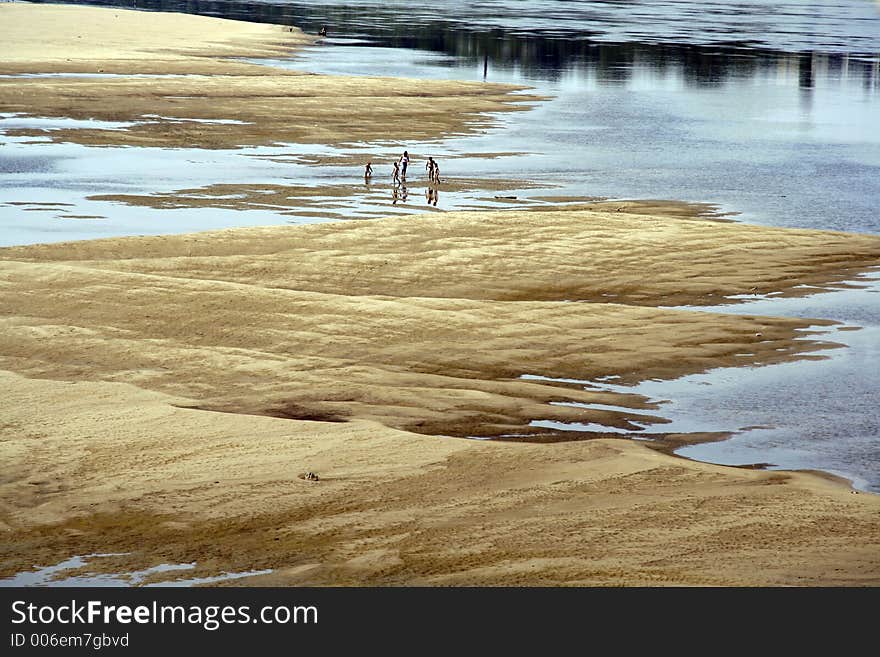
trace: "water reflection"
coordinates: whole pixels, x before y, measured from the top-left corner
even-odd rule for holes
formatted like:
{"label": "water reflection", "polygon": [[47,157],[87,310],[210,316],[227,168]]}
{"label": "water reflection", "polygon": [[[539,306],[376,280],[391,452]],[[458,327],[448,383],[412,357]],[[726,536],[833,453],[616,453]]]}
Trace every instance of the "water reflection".
{"label": "water reflection", "polygon": [[757,7],[752,3],[719,3],[676,0],[649,3],[581,2],[536,2],[478,3],[446,2],[427,11],[403,2],[330,2],[314,3],[269,1],[233,2],[165,0],[91,0],[72,4],[104,5],[163,11],[176,11],[243,20],[297,26],[314,35],[327,25],[330,38],[359,38],[367,45],[437,52],[454,58],[455,65],[479,66],[488,80],[492,69],[515,69],[525,78],[556,80],[568,70],[590,70],[604,83],[626,83],[635,69],[648,66],[661,77],[671,70],[680,71],[684,84],[711,87],[730,79],[762,75],[769,70],[795,67],[802,88],[812,88],[817,75],[835,79],[859,79],[865,90],[875,93],[880,89],[880,11],[866,3],[850,0],[826,6],[806,6],[793,0],[775,3],[775,7]]}

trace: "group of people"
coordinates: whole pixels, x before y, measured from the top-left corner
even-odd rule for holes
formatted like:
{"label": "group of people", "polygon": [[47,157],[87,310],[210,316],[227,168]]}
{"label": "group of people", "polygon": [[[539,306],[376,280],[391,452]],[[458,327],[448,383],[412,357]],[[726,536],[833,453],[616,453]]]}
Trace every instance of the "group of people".
{"label": "group of people", "polygon": [[[400,157],[393,163],[392,176],[392,182],[396,184],[400,184],[405,181],[410,159],[408,151],[404,151]],[[432,157],[428,157],[426,167],[429,183],[439,184],[440,180],[439,167],[438,163]],[[369,160],[365,166],[364,174],[365,182],[369,182],[372,178],[373,170],[371,163]]]}
{"label": "group of people", "polygon": [[[410,160],[408,151],[404,151],[398,159],[392,164],[392,201],[395,205],[400,201],[406,202],[408,196],[406,186],[406,175]],[[426,189],[427,204],[436,206],[439,198],[439,191],[437,187],[440,182],[439,164],[431,157],[427,157],[426,168],[429,183]],[[372,161],[368,161],[365,166],[364,173],[364,178],[366,185],[371,181],[373,173]]]}

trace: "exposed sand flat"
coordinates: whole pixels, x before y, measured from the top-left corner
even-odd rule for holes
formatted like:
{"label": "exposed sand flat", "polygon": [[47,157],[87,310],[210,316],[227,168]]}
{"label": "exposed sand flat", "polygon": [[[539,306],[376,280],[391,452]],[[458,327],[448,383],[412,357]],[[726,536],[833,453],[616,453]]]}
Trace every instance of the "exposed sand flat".
{"label": "exposed sand flat", "polygon": [[[0,104],[4,111],[36,116],[137,122],[126,130],[91,128],[54,130],[47,134],[54,140],[94,145],[137,145],[171,147],[227,148],[288,142],[330,144],[367,140],[376,142],[435,138],[443,134],[464,133],[489,124],[486,113],[523,108],[522,103],[537,97],[509,93],[522,87],[478,83],[319,76],[245,63],[231,58],[279,57],[314,39],[295,29],[197,16],[84,7],[6,4],[0,4],[0,20],[4,27],[4,54],[0,74],[69,73],[115,74],[111,77],[17,77],[0,79]],[[8,134],[47,136],[42,130],[20,128]],[[178,120],[234,121],[238,123],[209,123]]]}
{"label": "exposed sand flat", "polygon": [[774,362],[815,346],[809,342],[793,342],[796,329],[809,326],[810,321],[701,314],[606,304],[483,301],[421,297],[384,298],[292,291],[257,285],[116,272],[55,264],[12,263],[0,262],[5,291],[0,306],[0,367],[33,377],[121,381],[192,398],[200,407],[305,419],[344,420],[357,417],[420,432],[459,435],[492,435],[538,431],[528,427],[530,420],[591,421],[623,427],[642,414],[546,405],[552,399],[630,406],[630,401],[517,379],[522,374],[577,378],[619,374],[629,379],[689,373],[724,364]]}
{"label": "exposed sand flat", "polygon": [[650,307],[663,303],[700,303],[747,291],[756,283],[763,292],[840,279],[849,268],[880,262],[880,238],[818,231],[790,231],[700,220],[586,211],[459,213],[303,226],[231,230],[192,235],[117,239],[3,249],[0,264],[7,292],[2,302],[0,366],[36,377],[122,381],[191,398],[211,409],[309,419],[367,419],[400,429],[457,436],[546,433],[528,424],[537,419],[631,427],[630,420],[645,420],[644,413],[547,405],[551,400],[633,407],[633,400],[519,379],[522,374],[585,379],[617,374],[625,381],[681,375],[720,366],[777,362],[818,347],[813,341],[795,340],[813,321],[689,312]]}
{"label": "exposed sand flat", "polygon": [[[94,568],[119,573],[162,564],[198,562],[197,570],[163,575],[187,577],[272,568],[273,574],[233,582],[237,585],[877,585],[880,580],[880,496],[852,494],[845,486],[812,475],[734,469],[673,459],[632,442],[606,440],[548,445],[530,445],[433,438],[404,433],[359,420],[345,424],[300,422],[174,408],[181,401],[122,384],[34,381],[0,373],[3,388],[2,505],[4,534],[0,571],[4,576],[38,565],[51,565],[76,554],[127,552],[127,556],[94,561]],[[297,476],[308,469],[320,473],[320,482],[307,482]]]}
{"label": "exposed sand flat", "polygon": [[[505,301],[595,301],[644,305],[704,305],[722,302],[726,296],[784,291],[795,295],[798,285],[828,285],[880,264],[880,237],[829,231],[781,229],[687,217],[685,209],[670,204],[669,215],[656,213],[664,207],[653,203],[643,210],[630,202],[626,212],[570,208],[555,211],[453,212],[394,220],[381,219],[294,227],[274,227],[206,233],[181,237],[150,237],[13,248],[3,251],[3,257],[16,260],[63,261],[120,271],[234,282],[273,288],[346,295],[379,295]],[[639,214],[653,207],[653,214]]]}
{"label": "exposed sand flat", "polygon": [[[817,277],[829,282],[878,251],[878,238],[809,231],[783,231],[716,222],[584,211],[392,218],[354,223],[224,231],[208,234],[82,242],[1,250],[0,368],[29,377],[3,374],[3,522],[8,535],[3,574],[92,552],[132,552],[100,567],[125,570],[163,563],[198,561],[200,574],[256,568],[276,569],[252,584],[859,584],[880,582],[880,499],[813,475],[740,470],[682,461],[640,445],[608,439],[540,445],[475,441],[418,434],[494,434],[541,432],[526,425],[536,417],[626,427],[661,413],[643,398],[517,378],[522,373],[579,378],[618,374],[630,379],[672,375],[724,364],[786,360],[818,345],[792,339],[811,321],[666,310],[632,303],[656,293],[654,270],[666,272],[666,285],[691,300],[753,280],[784,287]],[[559,298],[622,288],[622,280],[633,286],[629,304],[547,302],[547,286]],[[796,272],[779,241],[804,255],[821,248],[829,258],[812,257]],[[640,253],[642,276],[631,266],[591,272],[594,261],[624,262]],[[560,400],[617,406],[620,410],[549,405]],[[317,484],[298,478],[307,469],[321,474]],[[579,262],[589,286],[571,276]],[[690,268],[677,252],[692,253]]]}

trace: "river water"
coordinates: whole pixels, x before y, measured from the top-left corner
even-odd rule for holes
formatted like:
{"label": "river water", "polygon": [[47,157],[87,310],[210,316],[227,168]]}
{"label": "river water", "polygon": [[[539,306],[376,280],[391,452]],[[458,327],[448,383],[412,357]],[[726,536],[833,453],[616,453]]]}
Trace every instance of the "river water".
{"label": "river water", "polygon": [[[748,223],[880,233],[880,3],[866,0],[697,2],[693,0],[437,2],[422,5],[396,0],[348,2],[186,2],[141,0],[85,3],[194,13],[299,26],[313,34],[326,25],[329,37],[298,56],[273,64],[324,73],[465,79],[524,84],[551,98],[529,110],[502,116],[483,134],[408,145],[411,152],[432,153],[442,162],[444,175],[535,181],[547,188],[504,191],[525,200],[549,195],[676,199],[713,203]],[[828,337],[849,347],[830,352],[827,360],[730,372],[718,371],[675,382],[645,382],[637,391],[669,402],[663,414],[687,426],[740,433],[729,441],[681,450],[688,457],[733,464],[770,463],[775,467],[823,469],[851,478],[859,488],[880,492],[880,386],[880,300],[876,279],[863,288],[796,300],[759,299],[726,311],[836,319],[861,331],[839,331]],[[0,245],[315,220],[265,211],[152,210],[89,201],[93,193],[153,193],[217,182],[283,182],[291,177],[317,185],[351,180],[361,169],[343,166],[310,167],[271,161],[272,149],[214,152],[155,149],[89,149],[68,144],[27,144],[1,135],[4,127],[24,118],[0,116],[0,192]],[[364,190],[338,212],[352,217],[392,211],[383,190]],[[491,197],[461,192],[441,194],[439,209],[499,206]],[[396,153],[403,144],[369,144],[370,152]],[[412,200],[393,211],[427,211],[427,205]],[[225,171],[229,180],[200,179],[200,171]],[[476,153],[511,153],[505,157],[476,157]],[[63,221],[64,213],[77,212],[80,221]],[[37,195],[43,205],[28,205]]]}

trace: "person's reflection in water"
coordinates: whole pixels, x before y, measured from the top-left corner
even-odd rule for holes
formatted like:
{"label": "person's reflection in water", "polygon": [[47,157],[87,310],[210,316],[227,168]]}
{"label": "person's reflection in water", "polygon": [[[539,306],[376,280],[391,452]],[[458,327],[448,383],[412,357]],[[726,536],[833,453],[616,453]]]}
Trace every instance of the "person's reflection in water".
{"label": "person's reflection in water", "polygon": [[400,198],[402,203],[406,203],[408,194],[406,184],[403,182],[401,182],[400,187]]}
{"label": "person's reflection in water", "polygon": [[397,184],[396,184],[392,186],[392,205],[396,205],[399,199],[398,186]]}
{"label": "person's reflection in water", "polygon": [[427,204],[431,205],[436,207],[438,201],[439,195],[439,190],[434,187],[429,185],[426,190],[426,194]]}

